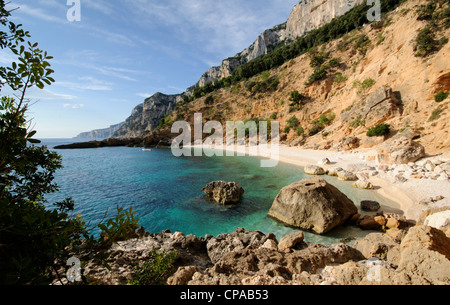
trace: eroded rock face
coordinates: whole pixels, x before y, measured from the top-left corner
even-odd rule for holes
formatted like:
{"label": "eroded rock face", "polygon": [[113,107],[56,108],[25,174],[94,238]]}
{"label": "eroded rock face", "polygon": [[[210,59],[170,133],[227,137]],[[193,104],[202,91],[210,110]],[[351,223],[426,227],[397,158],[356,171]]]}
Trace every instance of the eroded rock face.
{"label": "eroded rock face", "polygon": [[202,191],[206,193],[208,197],[216,202],[224,205],[238,203],[245,192],[243,188],[239,186],[236,182],[215,181],[206,185],[202,190]]}
{"label": "eroded rock face", "polygon": [[389,151],[390,155],[390,162],[397,164],[407,164],[410,162],[414,162],[420,159],[425,156],[425,149],[422,145],[407,138],[402,137],[393,141]]}
{"label": "eroded rock face", "polygon": [[384,163],[393,164],[407,164],[411,162],[415,162],[426,156],[426,154],[424,146],[414,141],[414,134],[408,130],[405,131],[395,136],[377,149],[378,157],[379,161]]}
{"label": "eroded rock face", "polygon": [[309,0],[307,1],[302,1],[295,6],[287,22],[286,29],[286,34],[287,38],[294,39],[301,36],[307,32],[317,28],[323,24],[327,23],[336,17],[343,15],[357,5],[363,2],[362,0],[351,1],[339,0],[330,0],[326,1],[320,0]]}
{"label": "eroded rock face", "polygon": [[400,96],[389,87],[385,87],[379,89],[358,103],[355,103],[353,106],[342,113],[341,117],[344,122],[350,123],[358,119],[365,122],[365,126],[374,126],[379,123],[383,122],[395,115],[401,113],[401,106],[402,102]]}
{"label": "eroded rock face", "polygon": [[157,93],[146,99],[143,104],[136,106],[133,110],[130,117],[128,117],[124,124],[114,133],[114,137],[142,137],[146,135],[146,132],[151,131],[156,128],[164,117],[172,113],[176,106],[178,101],[181,101],[181,95],[168,95],[160,93]]}
{"label": "eroded rock face", "polygon": [[327,233],[334,228],[345,223],[349,218],[358,213],[358,209],[350,199],[336,188],[328,183],[323,179],[317,176],[294,183],[282,189],[275,199],[269,212],[269,216],[289,225],[307,230],[311,230],[319,234]]}

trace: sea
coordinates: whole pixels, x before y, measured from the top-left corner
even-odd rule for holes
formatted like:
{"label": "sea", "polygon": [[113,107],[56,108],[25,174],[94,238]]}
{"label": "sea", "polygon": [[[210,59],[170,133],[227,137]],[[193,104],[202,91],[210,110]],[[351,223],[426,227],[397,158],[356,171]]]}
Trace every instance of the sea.
{"label": "sea", "polygon": [[[275,234],[279,240],[283,237],[299,230],[285,225],[267,216],[274,199],[282,188],[294,182],[307,178],[302,168],[281,162],[275,168],[264,168],[260,166],[260,158],[251,156],[236,157],[174,157],[170,149],[154,149],[145,152],[142,148],[114,147],[90,149],[56,150],[54,146],[89,140],[83,139],[42,139],[41,145],[45,145],[62,156],[63,168],[56,172],[55,181],[59,186],[59,192],[46,195],[50,209],[52,204],[70,197],[75,201],[75,214],[80,214],[93,230],[92,235],[98,235],[100,231],[95,226],[117,215],[117,206],[127,209],[133,208],[141,226],[148,232],[157,233],[168,229],[172,232],[180,232],[202,236],[209,234],[216,236],[223,233],[230,233],[241,227],[247,230],[258,231]],[[225,206],[207,200],[201,190],[209,183],[217,180],[234,181],[244,188],[245,193],[241,202],[235,205]],[[349,243],[371,232],[354,227],[340,227],[323,236],[305,231],[305,241],[329,245],[341,242]],[[359,208],[361,200],[377,200],[385,210],[393,204],[375,192],[353,188],[350,182],[340,181],[336,177],[325,177],[325,179],[346,194]]]}

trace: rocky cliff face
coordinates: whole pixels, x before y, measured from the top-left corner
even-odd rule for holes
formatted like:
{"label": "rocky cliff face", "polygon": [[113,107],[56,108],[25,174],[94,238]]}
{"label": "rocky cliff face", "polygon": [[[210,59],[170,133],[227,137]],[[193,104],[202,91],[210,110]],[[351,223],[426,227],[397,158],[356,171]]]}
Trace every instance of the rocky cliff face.
{"label": "rocky cliff face", "polygon": [[156,128],[164,117],[172,113],[176,106],[177,102],[181,101],[181,95],[166,95],[161,93],[157,93],[145,100],[143,104],[141,104],[134,108],[130,116],[121,127],[114,134],[115,137],[125,137],[129,138],[138,137],[143,137],[148,132]]}
{"label": "rocky cliff face", "polygon": [[[196,84],[186,90],[185,94],[190,95],[195,87],[202,86],[217,79],[222,79],[231,75],[236,68],[258,57],[271,52],[281,43],[291,41],[303,35],[308,31],[320,27],[336,17],[343,15],[357,5],[363,2],[363,0],[304,0],[295,6],[287,22],[276,26],[263,32],[258,37],[253,44],[233,57],[223,60],[220,66],[213,67],[204,73]],[[113,135],[117,137],[133,137],[142,136],[157,127],[161,119],[172,112],[175,107],[176,99],[181,100],[181,95],[169,97],[159,92],[134,109],[131,115],[126,121],[126,123]]]}
{"label": "rocky cliff face", "polygon": [[293,40],[303,35],[307,32],[317,28],[329,22],[333,19],[346,13],[356,6],[364,2],[363,0],[304,0],[295,6],[286,24],[286,38]]}
{"label": "rocky cliff face", "polygon": [[213,67],[204,73],[196,85],[201,87],[208,83],[213,81],[216,79],[221,79],[230,76],[236,68],[245,63],[274,50],[278,46],[280,42],[284,40],[286,35],[286,25],[285,23],[265,31],[259,35],[255,42],[247,48],[233,57],[223,60],[221,66]]}
{"label": "rocky cliff face", "polygon": [[84,132],[79,134],[76,138],[91,139],[101,139],[108,138],[112,137],[117,130],[121,128],[124,123],[123,121],[122,123],[116,124],[104,129],[99,129],[88,132]]}
{"label": "rocky cliff face", "polygon": [[237,67],[258,57],[269,53],[275,49],[280,43],[284,41],[288,42],[302,36],[307,32],[320,27],[335,18],[343,15],[356,6],[364,2],[363,0],[303,0],[295,6],[288,20],[284,23],[267,30],[260,34],[254,43],[233,57],[224,60],[220,66],[212,68],[205,72],[195,86],[202,86],[216,79],[221,79],[230,76]]}

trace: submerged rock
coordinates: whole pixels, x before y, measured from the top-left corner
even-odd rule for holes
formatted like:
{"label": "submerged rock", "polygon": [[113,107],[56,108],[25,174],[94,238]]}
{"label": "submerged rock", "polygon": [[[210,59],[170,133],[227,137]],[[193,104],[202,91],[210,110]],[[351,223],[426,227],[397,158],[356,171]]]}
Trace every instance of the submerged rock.
{"label": "submerged rock", "polygon": [[245,192],[243,188],[239,186],[236,182],[215,181],[206,185],[202,190],[202,191],[206,193],[209,198],[215,201],[224,205],[238,203]]}
{"label": "submerged rock", "polygon": [[269,216],[282,222],[295,227],[313,231],[319,234],[323,234],[344,223],[354,215],[358,213],[358,209],[350,199],[336,188],[328,183],[323,179],[319,177],[313,177],[292,184],[282,189],[275,199],[271,208],[268,214]]}
{"label": "submerged rock", "polygon": [[381,207],[379,203],[375,201],[365,200],[363,201],[361,201],[361,209],[364,211],[374,212],[378,211]]}

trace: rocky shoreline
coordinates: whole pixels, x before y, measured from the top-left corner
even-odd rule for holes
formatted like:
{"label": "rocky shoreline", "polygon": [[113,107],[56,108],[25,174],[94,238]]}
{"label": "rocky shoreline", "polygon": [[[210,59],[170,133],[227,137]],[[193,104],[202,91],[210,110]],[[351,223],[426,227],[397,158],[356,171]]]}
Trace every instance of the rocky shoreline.
{"label": "rocky shoreline", "polygon": [[[109,250],[112,258],[111,270],[92,262],[86,262],[83,275],[90,281],[110,285],[129,284],[136,266],[148,261],[151,250],[177,252],[175,263],[177,270],[166,282],[171,285],[360,285],[450,284],[450,197],[449,193],[450,158],[443,156],[427,157],[404,164],[376,164],[372,151],[349,152],[345,153],[319,150],[304,150],[286,147],[281,149],[280,160],[304,167],[306,173],[313,176],[328,175],[352,183],[354,187],[365,188],[371,191],[381,191],[399,204],[399,214],[380,211],[380,205],[373,202],[363,202],[361,210],[370,211],[369,215],[354,214],[344,225],[355,225],[362,229],[376,231],[350,245],[342,243],[329,246],[305,242],[301,230],[278,241],[274,234],[250,231],[240,228],[233,232],[215,236],[207,235],[203,237],[168,231],[152,234],[141,231],[138,238],[118,243]],[[110,146],[140,146],[142,142],[123,143],[110,140],[104,143]]]}
{"label": "rocky shoreline", "polygon": [[409,228],[401,229],[402,233],[395,238],[383,233],[371,233],[351,246],[341,243],[330,246],[308,243],[303,240],[303,233],[299,231],[278,241],[274,235],[238,228],[235,232],[212,236],[199,237],[178,232],[172,233],[168,230],[157,234],[144,233],[138,238],[120,242],[110,249],[112,261],[109,269],[91,262],[84,267],[84,275],[90,281],[110,285],[121,285],[128,284],[132,277],[135,265],[144,263],[153,249],[177,253],[175,264],[178,269],[166,282],[170,285],[399,285],[450,284],[450,239],[443,231],[427,226],[419,225]]}

